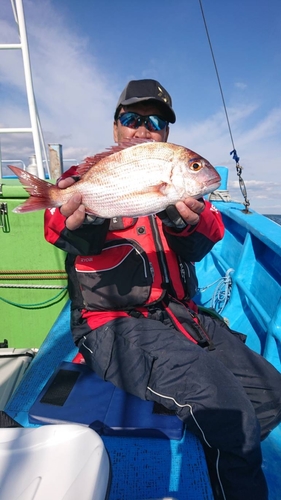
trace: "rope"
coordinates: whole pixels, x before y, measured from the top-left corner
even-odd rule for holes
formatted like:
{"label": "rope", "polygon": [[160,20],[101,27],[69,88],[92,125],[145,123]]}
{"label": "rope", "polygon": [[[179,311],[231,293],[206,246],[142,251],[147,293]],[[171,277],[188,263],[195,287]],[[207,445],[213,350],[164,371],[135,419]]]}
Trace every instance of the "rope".
{"label": "rope", "polygon": [[1,300],[6,303],[13,306],[24,309],[39,309],[52,306],[53,305],[63,299],[67,292],[67,287],[65,287],[61,290],[60,290],[58,294],[51,298],[47,300],[38,303],[28,304],[21,304],[7,300],[2,297],[0,297],[0,301]]}
{"label": "rope", "polygon": [[67,276],[65,270],[0,270],[0,279],[12,281],[13,280],[66,280]]}
{"label": "rope", "polygon": [[222,278],[217,286],[213,295],[211,306],[212,307],[220,314],[224,309],[230,297],[232,288],[232,280],[229,273],[234,272],[234,269],[230,268],[227,272],[226,270],[226,275]]}
{"label": "rope", "polygon": [[48,274],[65,274],[65,270],[0,270],[0,275],[5,274],[5,275],[12,274],[20,274],[18,275],[25,274],[43,274],[41,275]]}
{"label": "rope", "polygon": [[203,20],[208,41],[211,53],[216,74],[221,96],[224,110],[226,118],[228,128],[233,150],[229,154],[233,156],[233,158],[236,163],[236,167],[237,173],[239,180],[239,184],[241,192],[244,198],[244,203],[245,208],[244,213],[252,213],[248,209],[250,203],[247,197],[247,193],[245,184],[243,179],[241,176],[242,168],[239,164],[239,157],[236,150],[235,146],[229,118],[225,101],[221,83],[219,74],[214,54],[205,16],[201,0],[199,0],[200,7]]}
{"label": "rope", "polygon": [[233,148],[234,151],[235,149],[234,141],[230,125],[230,123],[227,110],[223,92],[221,83],[217,66],[215,58],[209,33],[205,17],[201,0],[199,0],[202,16],[205,28],[206,33],[208,40],[214,65],[217,78],[221,95],[222,100],[225,114],[229,132]]}
{"label": "rope", "polygon": [[205,287],[198,289],[202,293],[206,291],[206,290],[217,283],[218,284],[215,290],[211,299],[211,306],[217,313],[221,314],[230,298],[232,287],[232,280],[230,274],[235,271],[233,268],[229,268],[226,272],[225,276],[222,277],[210,284]]}
{"label": "rope", "polygon": [[0,274],[0,278],[4,280],[30,280],[63,280],[67,279],[67,275],[50,276],[46,276],[34,275],[36,276],[30,275],[24,275],[16,276],[18,275],[13,276],[9,275],[4,275]]}
{"label": "rope", "polygon": [[216,190],[209,194],[209,201],[222,201],[227,202],[231,201],[231,198],[228,190]]}

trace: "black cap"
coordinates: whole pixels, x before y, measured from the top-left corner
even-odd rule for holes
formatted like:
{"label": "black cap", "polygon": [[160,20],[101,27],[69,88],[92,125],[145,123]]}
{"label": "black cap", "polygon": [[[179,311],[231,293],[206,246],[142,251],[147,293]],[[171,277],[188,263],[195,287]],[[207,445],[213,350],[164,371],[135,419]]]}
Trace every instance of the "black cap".
{"label": "black cap", "polygon": [[175,123],[176,119],[175,113],[172,108],[172,101],[171,97],[164,87],[157,81],[152,79],[144,79],[140,80],[134,80],[129,82],[121,94],[118,101],[114,117],[115,121],[117,119],[119,110],[121,106],[126,105],[130,105],[138,102],[151,100],[156,101],[161,104],[160,108],[164,118],[171,123]]}

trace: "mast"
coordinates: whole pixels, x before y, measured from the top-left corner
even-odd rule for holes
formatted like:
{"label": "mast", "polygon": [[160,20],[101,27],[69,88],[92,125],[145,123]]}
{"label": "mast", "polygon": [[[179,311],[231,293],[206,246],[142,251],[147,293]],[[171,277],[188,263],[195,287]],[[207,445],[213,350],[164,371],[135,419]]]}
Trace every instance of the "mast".
{"label": "mast", "polygon": [[[15,21],[17,24],[19,33],[20,43],[10,44],[0,44],[0,49],[5,49],[14,50],[20,49],[22,53],[26,91],[30,117],[31,127],[13,128],[0,128],[0,134],[5,133],[31,133],[33,138],[34,148],[39,178],[44,179],[45,177],[42,156],[42,150],[43,150],[47,168],[48,168],[47,156],[40,122],[37,109],[34,93],[28,43],[22,0],[11,0]],[[2,169],[0,163],[0,175]]]}

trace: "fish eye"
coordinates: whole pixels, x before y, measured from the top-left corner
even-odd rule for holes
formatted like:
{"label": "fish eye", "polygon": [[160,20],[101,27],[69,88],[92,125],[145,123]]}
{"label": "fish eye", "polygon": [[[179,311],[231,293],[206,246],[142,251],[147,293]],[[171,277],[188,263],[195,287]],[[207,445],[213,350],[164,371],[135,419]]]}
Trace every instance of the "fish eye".
{"label": "fish eye", "polygon": [[190,169],[194,171],[197,171],[201,169],[202,168],[202,164],[199,162],[195,162],[197,161],[193,162],[190,166]]}

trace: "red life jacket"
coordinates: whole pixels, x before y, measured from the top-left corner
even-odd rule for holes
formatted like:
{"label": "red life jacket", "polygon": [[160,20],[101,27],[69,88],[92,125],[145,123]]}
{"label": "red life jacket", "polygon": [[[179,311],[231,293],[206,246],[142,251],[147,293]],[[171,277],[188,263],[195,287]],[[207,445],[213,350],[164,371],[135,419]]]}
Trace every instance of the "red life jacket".
{"label": "red life jacket", "polygon": [[[169,247],[163,232],[161,221],[157,217],[152,216],[135,219],[113,219],[101,252],[97,255],[77,256],[74,262],[74,266],[86,309],[93,311],[126,310],[137,307],[144,307],[161,301],[167,292],[179,300],[189,299],[191,295],[190,289],[191,271],[189,267],[193,264],[183,262]],[[193,285],[198,286],[194,271]],[[114,220],[116,220],[116,230],[114,226]]]}
{"label": "red life jacket", "polygon": [[[89,256],[76,256],[74,263],[77,277],[85,308],[81,312],[82,317],[90,328],[94,329],[116,318],[130,316],[134,313],[139,313],[145,316],[149,316],[149,306],[156,304],[164,306],[176,328],[192,341],[196,342],[184,326],[180,324],[170,306],[165,302],[170,294],[176,301],[188,303],[189,309],[197,310],[196,305],[189,300],[190,286],[197,287],[197,280],[194,269],[191,277],[190,263],[184,263],[169,247],[163,233],[162,222],[156,217],[152,216],[135,219],[123,218],[113,219],[102,250],[100,254]],[[191,318],[193,323],[195,318]]]}

